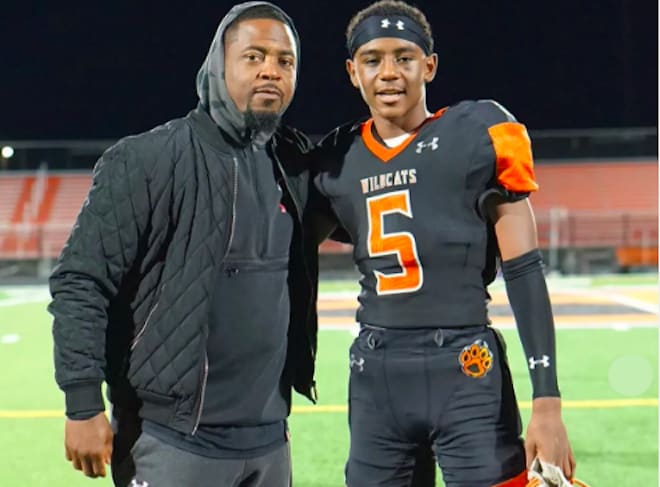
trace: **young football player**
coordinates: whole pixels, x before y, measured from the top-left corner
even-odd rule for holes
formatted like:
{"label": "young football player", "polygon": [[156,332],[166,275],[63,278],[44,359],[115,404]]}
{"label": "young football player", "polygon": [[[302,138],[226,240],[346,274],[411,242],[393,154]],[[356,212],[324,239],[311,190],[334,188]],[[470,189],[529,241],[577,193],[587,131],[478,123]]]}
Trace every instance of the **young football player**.
{"label": "young football player", "polygon": [[[536,233],[535,221],[527,195],[536,190],[530,141],[526,129],[504,107],[491,100],[467,101],[432,112],[427,109],[425,88],[434,78],[438,64],[430,26],[422,11],[401,1],[381,0],[355,14],[347,28],[347,73],[369,108],[369,120],[341,126],[324,138],[315,152],[315,186],[354,245],[353,256],[362,278],[357,317],[361,331],[350,349],[349,420],[352,440],[345,474],[348,487],[402,487],[410,485],[415,456],[423,446],[431,443],[447,487],[524,487],[528,481],[527,468],[536,457],[559,468],[568,479],[573,477],[575,462],[561,415],[561,402],[557,379],[554,325]],[[495,276],[499,260],[533,384],[533,408],[524,443],[521,437],[521,423],[502,337],[489,325],[487,286]]]}

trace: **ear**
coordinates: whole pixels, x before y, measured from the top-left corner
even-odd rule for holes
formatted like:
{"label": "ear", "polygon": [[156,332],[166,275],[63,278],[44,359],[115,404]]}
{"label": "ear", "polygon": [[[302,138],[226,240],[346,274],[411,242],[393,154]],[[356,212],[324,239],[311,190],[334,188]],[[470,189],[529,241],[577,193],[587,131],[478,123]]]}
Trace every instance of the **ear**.
{"label": "ear", "polygon": [[429,56],[425,57],[424,62],[424,81],[429,84],[435,77],[437,72],[438,62],[438,57],[436,53],[433,53]]}
{"label": "ear", "polygon": [[351,82],[354,87],[359,89],[360,87],[359,81],[357,76],[355,62],[351,59],[347,59],[345,64],[347,73],[348,73]]}

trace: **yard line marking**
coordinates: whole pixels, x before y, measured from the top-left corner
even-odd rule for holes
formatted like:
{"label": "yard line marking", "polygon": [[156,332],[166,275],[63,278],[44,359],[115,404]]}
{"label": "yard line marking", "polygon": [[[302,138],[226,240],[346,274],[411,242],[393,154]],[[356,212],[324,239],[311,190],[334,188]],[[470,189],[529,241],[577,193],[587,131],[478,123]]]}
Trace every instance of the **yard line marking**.
{"label": "yard line marking", "polygon": [[602,296],[607,297],[612,301],[621,304],[643,311],[657,315],[659,314],[659,310],[657,304],[648,303],[644,301],[634,298],[619,294],[613,293],[602,293]]}
{"label": "yard line marking", "polygon": [[51,418],[64,418],[64,410],[0,410],[0,419],[28,419]]}
{"label": "yard line marking", "polygon": [[[615,409],[633,407],[658,407],[658,398],[634,398],[632,399],[616,399],[594,400],[562,400],[562,409]],[[347,406],[343,405],[317,405],[315,406],[293,406],[292,413],[320,413],[347,412]],[[519,401],[518,404],[520,409],[528,410],[532,408],[532,401]]]}
{"label": "yard line marking", "polygon": [[[582,289],[574,289],[571,288],[562,290],[562,293],[569,294],[581,297],[587,297],[587,296],[603,300],[601,301],[620,304],[637,310],[656,315],[659,314],[658,304],[649,302],[628,296],[625,295],[625,290],[622,289],[618,292],[611,290],[606,291],[602,290]],[[551,301],[553,300],[551,294]]]}
{"label": "yard line marking", "polygon": [[20,336],[17,334],[8,334],[1,337],[0,338],[0,343],[2,344],[11,345],[9,344],[14,344],[20,341]]}
{"label": "yard line marking", "polygon": [[[569,400],[562,400],[562,409],[615,409],[637,407],[658,407],[658,398],[633,398],[631,399]],[[60,410],[0,410],[0,419],[27,419],[50,418],[64,418],[64,411]],[[347,405],[336,405],[292,406],[292,414],[298,414],[335,413],[342,413],[347,412]],[[519,404],[520,409],[531,409],[532,405],[532,401],[520,401]]]}

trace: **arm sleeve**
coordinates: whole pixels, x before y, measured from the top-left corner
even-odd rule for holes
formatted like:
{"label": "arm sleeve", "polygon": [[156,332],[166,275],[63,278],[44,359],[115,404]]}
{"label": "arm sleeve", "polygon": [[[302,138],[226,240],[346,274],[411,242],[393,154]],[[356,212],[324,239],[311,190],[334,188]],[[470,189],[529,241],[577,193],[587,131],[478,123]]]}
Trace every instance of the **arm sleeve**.
{"label": "arm sleeve", "polygon": [[140,235],[146,228],[149,212],[147,180],[140,166],[131,159],[127,146],[120,144],[108,150],[99,160],[94,168],[92,185],[71,233],[50,278],[51,302],[48,309],[54,318],[53,327],[55,374],[57,383],[65,393],[67,416],[76,419],[90,417],[104,409],[100,385],[105,379],[106,357],[106,336],[108,324],[107,308],[111,299],[116,296],[125,274],[133,264],[137,254]]}
{"label": "arm sleeve", "polygon": [[554,322],[548,292],[544,275],[542,257],[537,248],[520,256],[502,263],[502,267],[508,298],[513,311],[518,331],[526,358],[532,384],[534,398],[541,397],[556,397],[560,395],[558,386],[556,366],[556,352]]}

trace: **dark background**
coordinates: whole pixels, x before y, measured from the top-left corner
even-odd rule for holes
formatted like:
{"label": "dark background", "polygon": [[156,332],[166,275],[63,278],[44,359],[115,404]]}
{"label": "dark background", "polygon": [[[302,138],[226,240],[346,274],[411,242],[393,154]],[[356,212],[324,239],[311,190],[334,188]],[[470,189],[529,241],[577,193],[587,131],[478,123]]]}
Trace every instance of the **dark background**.
{"label": "dark background", "polygon": [[[195,75],[204,58],[218,22],[234,3],[219,1],[106,1],[72,2],[3,0],[0,11],[0,139],[113,138],[146,130],[169,119],[183,115],[196,104]],[[657,126],[658,94],[658,16],[656,0],[524,0],[429,0],[416,2],[431,21],[440,62],[438,76],[427,92],[431,111],[466,98],[493,98],[502,103],[532,130],[577,128]],[[277,3],[293,17],[302,38],[302,70],[296,97],[287,114],[286,121],[312,134],[324,133],[337,124],[366,113],[358,92],[351,87],[344,71],[344,30],[351,16],[370,1],[323,1],[281,0]]]}

